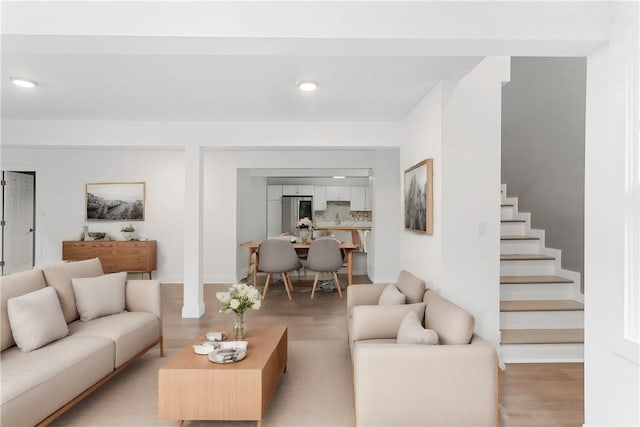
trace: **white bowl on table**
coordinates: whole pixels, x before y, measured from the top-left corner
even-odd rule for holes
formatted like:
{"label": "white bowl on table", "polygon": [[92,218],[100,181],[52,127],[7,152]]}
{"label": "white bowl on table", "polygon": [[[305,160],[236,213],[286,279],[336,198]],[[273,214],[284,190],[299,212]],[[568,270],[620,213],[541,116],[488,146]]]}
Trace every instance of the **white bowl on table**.
{"label": "white bowl on table", "polygon": [[205,342],[201,343],[203,344],[197,344],[193,345],[193,349],[196,354],[205,355],[207,355],[218,348],[218,347],[213,345],[213,343]]}

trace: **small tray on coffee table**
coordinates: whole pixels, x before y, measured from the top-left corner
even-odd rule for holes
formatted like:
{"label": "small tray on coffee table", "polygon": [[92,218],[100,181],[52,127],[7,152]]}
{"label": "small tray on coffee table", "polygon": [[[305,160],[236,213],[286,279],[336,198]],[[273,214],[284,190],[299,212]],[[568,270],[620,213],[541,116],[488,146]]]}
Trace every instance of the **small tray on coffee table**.
{"label": "small tray on coffee table", "polygon": [[246,357],[247,351],[243,349],[239,348],[220,348],[209,353],[208,358],[211,362],[218,363],[231,363],[240,361]]}

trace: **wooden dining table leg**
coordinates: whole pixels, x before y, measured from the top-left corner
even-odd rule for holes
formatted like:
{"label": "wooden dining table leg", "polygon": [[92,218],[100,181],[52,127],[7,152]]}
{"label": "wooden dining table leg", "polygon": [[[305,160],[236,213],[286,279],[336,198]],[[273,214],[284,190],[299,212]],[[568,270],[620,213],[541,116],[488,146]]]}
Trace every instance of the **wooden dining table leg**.
{"label": "wooden dining table leg", "polygon": [[[249,249],[248,252],[247,274],[246,280],[247,278],[247,284],[249,284],[249,277],[251,270],[251,263],[253,252],[253,250]],[[254,281],[254,287],[255,285],[255,279]]]}
{"label": "wooden dining table leg", "polygon": [[353,258],[352,253],[353,255],[353,250],[348,250],[347,253],[347,265],[348,285],[352,285],[352,281],[353,263]]}
{"label": "wooden dining table leg", "polygon": [[254,252],[255,256],[254,262],[253,279],[253,285],[254,287],[257,286],[257,273],[259,261],[258,258],[258,254],[257,250]]}

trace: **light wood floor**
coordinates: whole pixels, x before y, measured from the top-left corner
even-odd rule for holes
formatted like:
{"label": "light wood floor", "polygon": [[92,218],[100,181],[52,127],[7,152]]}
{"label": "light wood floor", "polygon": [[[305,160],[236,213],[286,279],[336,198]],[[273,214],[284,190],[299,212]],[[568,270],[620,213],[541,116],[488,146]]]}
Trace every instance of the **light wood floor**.
{"label": "light wood floor", "polygon": [[[583,364],[510,364],[500,374],[500,396],[502,425],[506,427],[526,426],[531,427],[543,426],[580,427],[584,422],[583,383]],[[317,292],[314,301],[310,299],[310,280],[300,282],[294,273],[293,278],[294,288],[293,301],[288,301],[281,282],[272,283],[261,310],[247,312],[246,317],[248,327],[258,322],[262,324],[284,324],[288,326],[289,340],[324,340],[347,339],[345,313],[346,297],[341,300],[336,293]],[[219,303],[215,297],[215,292],[227,289],[226,285],[204,285],[205,315],[198,319],[181,319],[182,284],[164,284],[162,288],[163,300],[163,332],[166,348],[180,348],[197,336],[214,329],[216,325],[231,325],[233,316],[218,313]],[[354,276],[354,283],[370,283],[366,276]],[[347,276],[340,276],[344,289]],[[258,287],[262,290],[263,276]]]}

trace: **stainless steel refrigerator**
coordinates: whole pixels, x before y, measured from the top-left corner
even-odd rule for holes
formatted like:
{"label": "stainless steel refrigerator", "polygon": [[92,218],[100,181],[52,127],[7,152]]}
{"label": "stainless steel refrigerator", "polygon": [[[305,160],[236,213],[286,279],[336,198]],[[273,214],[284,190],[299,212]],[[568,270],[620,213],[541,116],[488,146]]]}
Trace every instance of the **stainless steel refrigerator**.
{"label": "stainless steel refrigerator", "polygon": [[298,235],[299,230],[295,227],[298,220],[306,217],[313,220],[313,197],[309,196],[302,197],[290,196],[282,196],[282,232],[290,232],[295,235]]}

